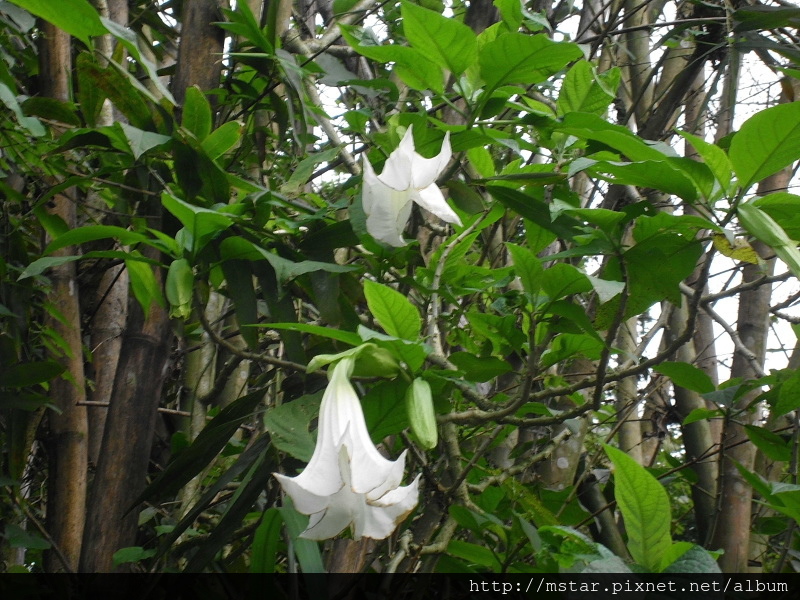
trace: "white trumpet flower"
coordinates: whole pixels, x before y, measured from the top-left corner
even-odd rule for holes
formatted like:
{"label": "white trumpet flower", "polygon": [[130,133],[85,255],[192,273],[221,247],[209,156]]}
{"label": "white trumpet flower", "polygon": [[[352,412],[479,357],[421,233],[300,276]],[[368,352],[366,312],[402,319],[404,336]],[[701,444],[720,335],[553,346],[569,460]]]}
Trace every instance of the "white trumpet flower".
{"label": "white trumpet flower", "polygon": [[355,359],[348,357],[340,360],[332,369],[330,380],[322,398],[318,423],[318,435],[315,450],[307,467],[296,478],[274,473],[285,493],[291,497],[296,510],[310,516],[309,525],[300,537],[317,540],[333,538],[350,525],[355,539],[363,537],[383,539],[389,536],[414,508],[418,501],[419,476],[409,485],[400,487],[405,465],[405,450],[395,462],[382,456],[370,439],[360,402],[349,380]]}
{"label": "white trumpet flower", "polygon": [[365,214],[367,231],[377,240],[396,247],[407,245],[401,235],[411,214],[413,201],[446,222],[461,225],[460,219],[447,203],[435,182],[447,165],[452,154],[448,131],[445,135],[440,153],[435,157],[428,159],[416,153],[410,125],[400,143],[386,161],[381,175],[376,175],[366,156],[363,162],[363,184],[362,201]]}

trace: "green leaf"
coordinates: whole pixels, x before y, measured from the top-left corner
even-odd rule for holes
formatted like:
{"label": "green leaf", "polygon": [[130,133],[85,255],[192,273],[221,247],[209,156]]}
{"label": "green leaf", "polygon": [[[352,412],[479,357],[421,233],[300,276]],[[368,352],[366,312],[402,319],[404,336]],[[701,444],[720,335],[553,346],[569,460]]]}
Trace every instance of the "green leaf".
{"label": "green leaf", "polygon": [[307,183],[317,165],[324,162],[329,162],[338,156],[341,150],[338,146],[323,151],[314,153],[306,157],[295,167],[286,183],[281,186],[281,193],[288,195],[296,195],[301,191],[303,186]]}
{"label": "green leaf", "polygon": [[546,35],[541,34],[532,36],[518,33],[507,33],[486,44],[481,50],[479,57],[480,73],[486,85],[486,94],[504,84],[532,84],[541,82],[562,69],[570,62],[583,56],[581,49],[576,44],[561,42],[554,42]]}
{"label": "green leaf", "polygon": [[776,419],[800,407],[800,371],[795,370],[791,377],[782,384],[779,391],[778,398],[776,402],[770,411],[770,417]]}
{"label": "green leaf", "polygon": [[323,391],[314,394],[306,395],[289,402],[270,409],[264,417],[264,423],[272,438],[273,445],[280,450],[304,462],[309,462],[313,454],[315,446],[314,438],[309,431],[309,425],[318,413]]}
{"label": "green leaf", "polygon": [[670,160],[665,159],[656,161],[623,162],[611,161],[593,161],[587,158],[586,163],[591,163],[588,168],[589,172],[610,182],[623,185],[631,185],[646,188],[653,188],[674,195],[691,202],[698,198],[698,189],[692,180],[680,169],[675,167]]}
{"label": "green leaf", "polygon": [[764,453],[769,458],[775,461],[790,461],[792,454],[792,449],[790,444],[785,440],[776,434],[766,428],[750,425],[745,425],[745,431],[750,441]]}
{"label": "green leaf", "polygon": [[514,264],[514,271],[520,279],[523,288],[530,298],[534,298],[540,289],[542,281],[543,270],[540,259],[532,252],[528,249],[509,242],[506,245],[509,250],[511,256]]}
{"label": "green leaf", "polygon": [[275,573],[279,545],[281,538],[283,521],[279,509],[272,507],[265,511],[258,527],[255,532],[251,548],[250,573]]}
{"label": "green leaf", "polygon": [[[710,553],[704,548],[695,544],[691,544],[687,542],[676,542],[665,557],[664,562],[667,566],[660,572],[665,573],[721,573],[718,563]],[[685,549],[688,544],[689,548]],[[675,560],[667,560],[673,558]]]}
{"label": "green leaf", "polygon": [[707,142],[699,137],[684,131],[677,130],[677,133],[690,142],[696,151],[713,174],[715,178],[719,183],[723,191],[728,189],[731,183],[733,167],[728,156],[723,149],[714,144]]}
{"label": "green leaf", "polygon": [[587,61],[581,60],[568,71],[561,88],[557,104],[557,108],[560,115],[575,112],[591,113],[600,115],[604,113],[615,96],[620,77],[620,72],[618,68],[613,69],[602,76],[598,76],[595,67]]}
{"label": "green leaf", "polygon": [[542,280],[542,288],[551,300],[556,300],[574,294],[592,291],[593,287],[585,274],[571,264],[559,263],[543,271]]}
{"label": "green leaf", "polygon": [[404,295],[389,287],[366,279],[364,286],[364,292],[369,309],[378,322],[388,334],[401,339],[412,340],[417,340],[419,336],[421,327],[421,319],[417,309]]}
{"label": "green leaf", "polygon": [[165,287],[166,296],[171,306],[170,316],[186,319],[191,315],[194,289],[194,273],[187,259],[181,258],[172,262],[168,270]]}
{"label": "green leaf", "polygon": [[655,371],[669,377],[675,385],[703,394],[711,392],[716,389],[711,379],[704,371],[693,365],[683,362],[665,362],[654,368]]}
{"label": "green leaf", "polygon": [[232,260],[236,259],[257,261],[266,260],[274,270],[279,286],[295,278],[305,274],[320,271],[335,273],[354,271],[357,267],[317,261],[307,261],[295,262],[263,249],[249,241],[237,236],[233,236],[225,239],[220,245],[220,252],[225,260]]}
{"label": "green leaf", "polygon": [[[81,65],[81,72],[87,84],[93,86],[109,99],[120,112],[127,117],[131,124],[142,129],[152,129],[154,125],[154,114],[146,99],[148,95],[129,76],[128,72],[123,72],[119,66],[112,62],[107,68],[100,67],[97,63],[89,61],[83,61]],[[99,98],[95,98],[100,103]]]}
{"label": "green leaf", "polygon": [[156,549],[149,549],[145,550],[142,546],[135,546],[133,547],[128,547],[118,550],[114,553],[112,559],[115,568],[124,563],[134,563],[154,556],[156,553]]}
{"label": "green leaf", "polygon": [[764,196],[758,197],[752,200],[753,204],[772,218],[780,225],[791,240],[796,240],[800,239],[800,196],[786,192],[776,192]]}
{"label": "green leaf", "polygon": [[493,198],[526,219],[564,239],[571,240],[576,234],[573,228],[582,226],[579,221],[568,215],[563,214],[553,220],[548,204],[531,194],[500,186],[487,186],[487,190]]}
{"label": "green leaf", "polygon": [[249,264],[245,261],[239,260],[225,260],[220,265],[225,276],[227,293],[233,304],[242,337],[250,349],[255,350],[258,346],[258,331],[249,325],[256,324],[258,320],[257,299],[253,281],[253,274]]}
{"label": "green leaf", "polygon": [[139,43],[137,35],[135,31],[112,20],[104,17],[100,17],[101,24],[127,49],[130,54],[146,72],[153,86],[157,89],[159,94],[171,104],[176,106],[176,102],[170,91],[161,80],[156,65],[149,60],[146,55],[139,51]]}
{"label": "green leaf", "polygon": [[389,381],[382,381],[372,386],[362,400],[362,404],[368,431],[373,442],[377,444],[388,436],[399,434],[409,426],[405,403],[405,397],[407,382],[399,378]]}
{"label": "green leaf", "polygon": [[170,137],[140,129],[124,123],[118,123],[124,132],[126,138],[133,154],[134,158],[138,159],[144,153],[153,148],[167,144],[171,141]]}
{"label": "green leaf", "polygon": [[466,378],[471,381],[486,382],[491,380],[514,369],[507,361],[492,356],[484,357],[479,357],[467,352],[461,351],[450,355],[449,359],[459,370],[464,371]]}
{"label": "green leaf", "polygon": [[490,548],[483,546],[459,540],[451,540],[447,548],[447,553],[462,559],[473,565],[484,567],[495,573],[502,571],[502,566],[495,555]]}
{"label": "green leaf", "polygon": [[126,267],[129,276],[131,288],[145,315],[149,313],[150,308],[153,303],[163,307],[165,304],[160,284],[156,278],[151,266],[143,261],[136,260],[134,256],[131,260],[125,260]]}
{"label": "green leaf", "polygon": [[800,102],[791,102],[766,109],[749,118],[731,140],[729,156],[741,188],[745,189],[784,168],[800,158]]}
{"label": "green leaf", "polygon": [[23,112],[18,102],[16,97],[9,87],[4,83],[0,82],[0,99],[15,115],[19,123],[28,130],[30,134],[36,137],[41,137],[45,135],[45,130],[43,125],[37,118],[26,116]]}
{"label": "green leaf", "polygon": [[682,422],[683,425],[688,425],[695,422],[712,418],[718,418],[722,416],[721,410],[715,409],[708,409],[698,408],[691,411]]}
{"label": "green leaf", "polygon": [[457,77],[475,62],[477,55],[477,41],[475,33],[465,24],[436,12],[408,2],[402,2],[401,7],[404,33],[411,46],[421,52],[425,57],[442,67],[447,69]]}
{"label": "green leaf", "polygon": [[266,487],[272,476],[274,465],[263,453],[255,461],[239,485],[231,498],[222,508],[222,515],[207,539],[195,550],[185,567],[184,572],[193,573],[202,572],[224,546],[230,543],[245,518],[251,511],[259,496],[263,494]]}
{"label": "green leaf", "polygon": [[69,246],[78,245],[97,240],[112,238],[124,245],[131,245],[148,240],[149,238],[143,234],[119,227],[107,225],[92,225],[69,230],[55,238],[46,248],[45,254],[50,254],[59,249]]}
{"label": "green leaf", "polygon": [[236,145],[241,138],[243,127],[241,123],[235,121],[231,121],[222,125],[211,133],[201,142],[201,146],[207,156],[213,160],[215,160],[224,154]]}
{"label": "green leaf", "polygon": [[61,0],[57,3],[50,0],[9,0],[14,4],[18,5],[35,15],[40,17],[66,32],[82,41],[87,47],[91,47],[91,37],[104,35],[106,32],[95,9],[85,0]]}
{"label": "green leaf", "polygon": [[211,132],[212,126],[212,112],[211,107],[204,93],[196,86],[187,87],[184,101],[181,125],[193,134],[201,142],[205,140]]}
{"label": "green leaf", "polygon": [[34,362],[17,364],[9,367],[0,366],[0,387],[15,388],[22,388],[47,382],[64,373],[65,367],[59,363],[53,360],[45,360]]}
{"label": "green leaf", "polygon": [[161,198],[164,207],[178,219],[184,225],[190,237],[186,242],[187,248],[190,252],[195,253],[202,249],[209,241],[231,226],[233,222],[232,216],[226,213],[192,205],[164,191]]}
{"label": "green leaf", "polygon": [[[285,523],[288,534],[294,545],[294,550],[303,573],[325,573],[325,570],[319,546],[317,542],[299,537],[308,524],[308,517],[297,512],[294,507],[290,497],[284,497],[282,506],[278,509]],[[315,578],[307,581],[307,590],[309,597],[320,598],[328,597],[328,588],[315,589],[315,587],[327,585],[325,580]]]}
{"label": "green leaf", "polygon": [[70,102],[63,102],[54,98],[32,97],[25,100],[20,107],[24,110],[24,114],[49,120],[56,121],[76,127],[80,127],[81,123],[76,111],[75,105]]}
{"label": "green leaf", "polygon": [[336,340],[353,346],[357,346],[362,343],[361,338],[355,333],[323,326],[301,323],[265,323],[258,326],[272,329],[297,331]]}
{"label": "green leaf", "polygon": [[669,498],[665,489],[646,469],[625,453],[608,445],[604,445],[604,449],[614,465],[615,494],[618,506],[623,517],[628,537],[627,545],[633,560],[654,572],[660,565],[662,558],[672,545],[670,533],[671,513]]}
{"label": "green leaf", "polygon": [[623,126],[612,124],[595,114],[573,112],[565,115],[557,130],[577,137],[581,139],[596,141],[615,150],[631,161],[662,161],[669,156],[675,156],[674,151],[666,154],[668,147],[650,143],[634,134],[631,130]]}
{"label": "green leaf", "polygon": [[33,550],[37,549],[44,550],[51,548],[51,544],[48,541],[36,534],[31,533],[12,523],[7,523],[4,529],[4,536],[9,546],[13,548],[23,548]]}
{"label": "green leaf", "polygon": [[340,29],[344,38],[359,54],[382,63],[393,63],[396,74],[411,88],[422,91],[429,89],[440,95],[444,90],[442,69],[423,55],[420,51],[410,47],[396,44],[384,45],[362,45],[354,34],[357,29],[340,24]]}

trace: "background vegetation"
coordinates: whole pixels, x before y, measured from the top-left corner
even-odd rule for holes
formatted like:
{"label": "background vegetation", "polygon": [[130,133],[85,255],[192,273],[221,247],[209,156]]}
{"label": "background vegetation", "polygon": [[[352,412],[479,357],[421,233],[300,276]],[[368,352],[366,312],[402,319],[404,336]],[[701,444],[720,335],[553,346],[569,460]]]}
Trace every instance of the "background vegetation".
{"label": "background vegetation", "polygon": [[[395,0],[238,1],[235,6],[214,0],[14,0],[0,3],[0,248],[0,553],[8,571],[489,571],[794,571],[800,564],[798,463],[800,379],[792,309],[799,298],[800,197],[791,193],[792,166],[800,156],[798,9],[790,3],[641,0],[562,2]],[[373,441],[394,459],[407,448],[406,483],[421,473],[419,505],[388,540],[354,539],[348,532],[321,543],[298,538],[308,519],[294,510],[271,473],[297,474],[312,455],[325,369],[307,372],[310,359],[366,343],[390,362],[354,379]],[[365,160],[378,172],[410,127],[419,154],[434,157],[448,132],[454,155],[438,180],[462,224],[451,226],[415,206],[401,248],[384,246],[368,234],[361,197]],[[428,383],[439,439],[414,422],[412,381]]]}

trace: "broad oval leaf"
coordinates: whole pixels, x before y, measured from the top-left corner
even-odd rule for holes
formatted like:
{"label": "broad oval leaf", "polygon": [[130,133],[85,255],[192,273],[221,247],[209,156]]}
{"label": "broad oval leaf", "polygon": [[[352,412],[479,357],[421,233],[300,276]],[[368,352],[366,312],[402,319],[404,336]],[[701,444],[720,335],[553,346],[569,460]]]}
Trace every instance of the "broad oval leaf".
{"label": "broad oval leaf", "polygon": [[458,76],[474,63],[477,57],[477,41],[475,33],[466,25],[436,12],[408,2],[402,2],[403,27],[405,35],[411,46],[420,52],[428,59]]}
{"label": "broad oval leaf", "polygon": [[745,189],[784,168],[800,158],[800,102],[793,102],[768,108],[756,114],[747,120],[733,137],[730,148],[729,156],[741,188]]}
{"label": "broad oval leaf", "polygon": [[421,325],[421,319],[417,310],[405,296],[393,289],[381,284],[367,280],[364,285],[364,292],[370,311],[386,332],[395,337],[408,340],[416,340],[419,336]]}
{"label": "broad oval leaf", "polygon": [[605,445],[605,450],[614,465],[615,494],[618,506],[623,516],[628,538],[627,545],[631,555],[636,562],[655,572],[659,567],[663,556],[672,545],[670,533],[671,513],[669,498],[665,489],[649,472],[621,450]]}

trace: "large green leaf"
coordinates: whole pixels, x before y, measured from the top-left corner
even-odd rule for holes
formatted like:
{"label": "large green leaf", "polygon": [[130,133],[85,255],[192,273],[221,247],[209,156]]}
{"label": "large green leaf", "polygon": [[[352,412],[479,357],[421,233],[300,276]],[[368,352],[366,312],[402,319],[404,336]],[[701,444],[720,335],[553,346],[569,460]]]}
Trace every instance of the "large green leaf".
{"label": "large green leaf", "polygon": [[479,56],[480,74],[486,85],[486,89],[488,93],[504,84],[532,84],[541,82],[562,69],[571,61],[583,57],[581,49],[576,44],[552,41],[547,35],[540,34],[532,36],[518,33],[507,33],[488,43],[482,48]]}
{"label": "large green leaf", "polygon": [[375,318],[389,335],[408,340],[417,340],[419,336],[421,327],[421,319],[417,308],[401,293],[384,285],[368,280],[364,284],[364,292],[369,309]]}
{"label": "large green leaf", "polygon": [[605,450],[614,465],[615,497],[623,517],[628,538],[627,546],[632,557],[636,562],[653,571],[659,568],[663,555],[668,551],[672,544],[670,533],[671,519],[671,511],[669,498],[665,489],[649,472],[621,450],[605,445]]}
{"label": "large green leaf", "polygon": [[100,20],[98,13],[86,0],[60,0],[56,3],[52,0],[9,0],[14,4],[20,6],[35,15],[40,17],[82,41],[86,46],[91,46],[91,37],[105,34],[106,30]]}
{"label": "large green leaf", "polygon": [[528,249],[509,242],[506,244],[508,248],[514,263],[514,269],[522,284],[523,288],[530,298],[534,298],[540,289],[541,285],[543,271],[541,260],[532,252]]}
{"label": "large green leaf", "polygon": [[277,508],[273,507],[266,510],[254,535],[250,563],[250,573],[274,573],[276,568],[278,548],[281,540],[283,521],[280,512]]}
{"label": "large green leaf", "polygon": [[721,572],[718,564],[714,558],[707,550],[700,546],[691,544],[688,550],[684,550],[686,542],[676,542],[671,549],[676,555],[675,560],[667,562],[667,566],[663,569],[662,573],[719,573]]}
{"label": "large green leaf", "polygon": [[716,390],[711,378],[704,371],[693,365],[683,362],[666,362],[654,368],[655,371],[667,376],[672,380],[675,385],[703,394]]}
{"label": "large green leaf", "polygon": [[231,215],[217,211],[190,204],[164,191],[162,195],[162,202],[165,208],[177,218],[185,226],[188,237],[184,244],[191,253],[198,252],[212,239],[232,225],[233,221]]}
{"label": "large green leaf", "polygon": [[315,446],[314,438],[309,431],[309,424],[317,416],[322,396],[322,391],[314,394],[303,396],[292,401],[273,408],[266,413],[264,423],[271,436],[273,445],[280,450],[300,460],[307,462],[311,459]]}
{"label": "large green leaf", "polygon": [[733,167],[728,156],[723,149],[714,144],[707,142],[700,137],[689,133],[678,130],[677,133],[690,142],[696,151],[719,183],[723,192],[730,187]]}
{"label": "large green leaf", "polygon": [[579,112],[597,114],[603,114],[614,99],[620,78],[620,72],[617,67],[601,75],[597,74],[594,66],[587,61],[583,60],[578,62],[568,71],[561,88],[557,104],[558,113],[562,115],[573,112]]}
{"label": "large green leaf", "polygon": [[223,124],[212,132],[202,141],[201,145],[207,156],[213,160],[217,159],[236,145],[241,138],[243,127],[241,123],[235,121],[231,121]]}
{"label": "large green leaf", "polygon": [[389,381],[382,381],[372,386],[362,400],[362,405],[368,430],[373,443],[379,443],[388,436],[398,434],[408,427],[409,423],[404,400],[406,389],[408,384],[400,378]]}
{"label": "large green leaf", "polygon": [[130,54],[141,66],[146,72],[152,85],[157,89],[160,96],[175,106],[176,101],[167,87],[162,81],[157,71],[156,65],[148,59],[144,53],[140,52],[137,33],[133,30],[105,17],[100,17],[102,25],[127,49]]}
{"label": "large green leaf", "polygon": [[140,129],[136,127],[123,123],[117,124],[123,131],[126,139],[135,159],[137,159],[143,154],[149,150],[166,144],[172,141],[170,137]]}
{"label": "large green leaf", "polygon": [[90,225],[66,231],[53,240],[46,248],[45,254],[50,254],[59,249],[69,246],[78,245],[97,240],[112,238],[125,245],[131,245],[149,239],[145,235],[119,227],[107,225]]}
{"label": "large green leaf", "polygon": [[769,458],[775,461],[790,461],[793,451],[789,443],[779,436],[768,429],[761,427],[750,425],[745,425],[745,431],[751,442]]}
{"label": "large green leaf", "polygon": [[750,117],[733,137],[730,147],[729,156],[741,187],[745,189],[782,169],[800,158],[800,102],[793,102],[768,108]]}
{"label": "large green leaf", "polygon": [[213,120],[211,107],[204,93],[196,86],[190,86],[186,90],[181,122],[182,126],[193,134],[201,143],[210,134],[213,124]]}
{"label": "large green leaf", "polygon": [[442,68],[427,58],[417,49],[397,44],[381,45],[375,45],[361,44],[355,34],[357,29],[341,25],[340,29],[344,38],[359,54],[382,63],[394,63],[395,71],[400,78],[413,89],[424,91],[428,89],[440,94],[444,92],[443,75]]}
{"label": "large green leaf", "polygon": [[475,33],[465,24],[436,12],[408,2],[402,2],[403,31],[411,46],[419,51],[428,59],[458,76],[474,63],[477,57],[477,42]]}
{"label": "large green leaf", "polygon": [[64,372],[64,366],[53,360],[46,360],[34,362],[17,364],[8,367],[0,366],[0,387],[21,388],[47,382]]}
{"label": "large green leaf", "polygon": [[129,275],[130,285],[135,297],[140,304],[144,313],[148,315],[151,305],[155,303],[160,306],[165,306],[165,301],[160,284],[153,271],[152,267],[147,263],[136,259],[141,255],[135,251],[131,254],[131,258],[124,261]]}
{"label": "large green leaf", "polygon": [[670,147],[649,142],[637,136],[626,127],[610,123],[597,115],[583,112],[574,112],[565,115],[557,129],[562,132],[570,134],[582,139],[595,141],[611,148],[625,156],[629,161],[662,161],[669,156],[676,156]]}
{"label": "large green leaf", "polygon": [[783,383],[778,394],[778,399],[770,411],[770,416],[775,419],[784,415],[800,407],[800,371],[795,371],[790,378]]}

